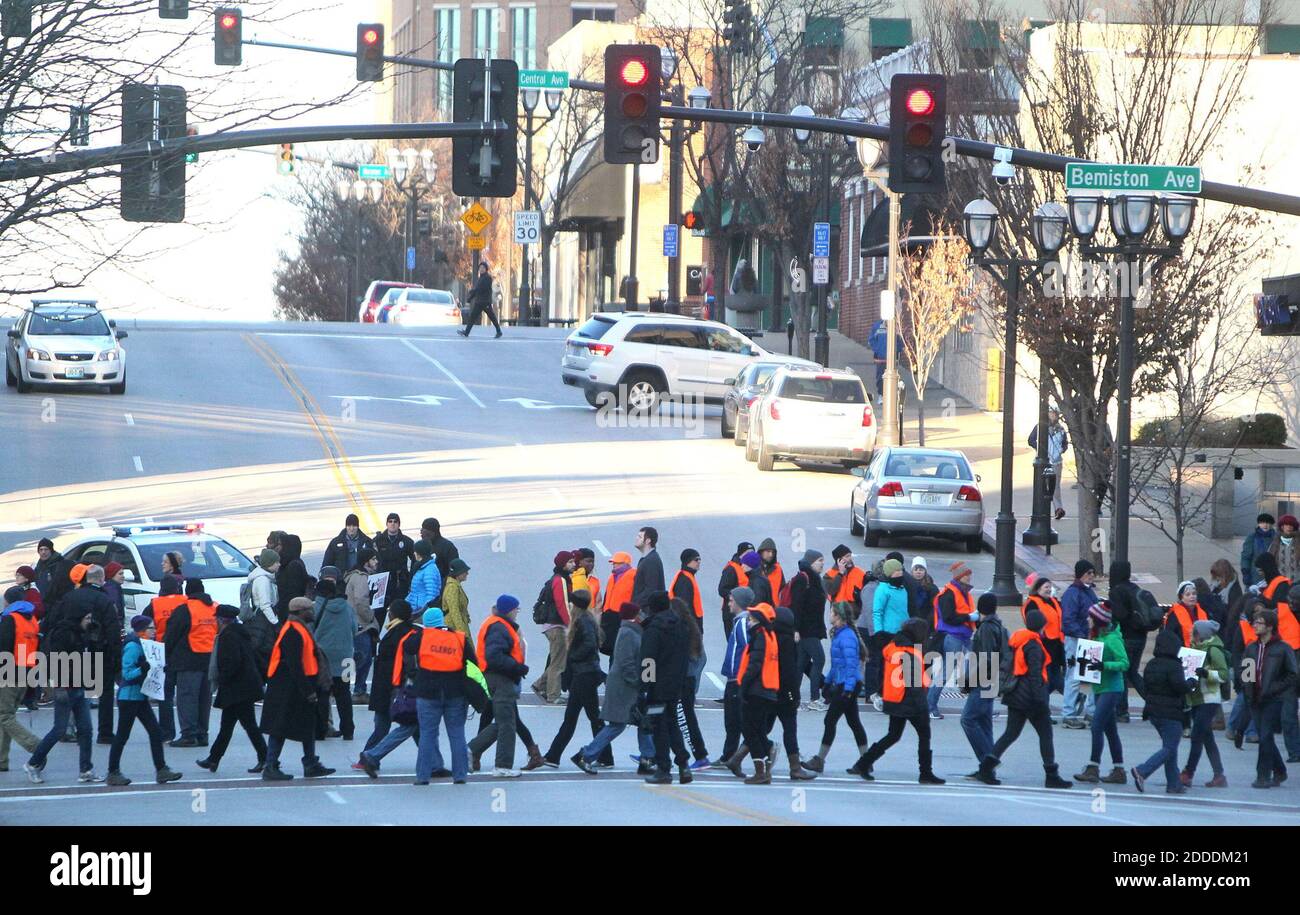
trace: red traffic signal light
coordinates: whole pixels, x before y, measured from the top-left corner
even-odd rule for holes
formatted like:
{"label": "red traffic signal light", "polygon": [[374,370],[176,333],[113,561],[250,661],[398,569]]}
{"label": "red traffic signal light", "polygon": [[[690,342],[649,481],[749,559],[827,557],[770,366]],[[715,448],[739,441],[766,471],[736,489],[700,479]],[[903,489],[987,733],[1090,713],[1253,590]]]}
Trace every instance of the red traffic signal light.
{"label": "red traffic signal light", "polygon": [[907,93],[905,105],[909,113],[918,116],[928,115],[934,111],[935,103],[933,94],[926,88],[918,88]]}
{"label": "red traffic signal light", "polygon": [[369,28],[362,33],[362,42],[366,45],[373,45],[379,40],[380,35],[377,29]]}
{"label": "red traffic signal light", "polygon": [[695,230],[702,227],[703,223],[702,215],[692,211],[683,214],[683,226],[689,230]]}
{"label": "red traffic signal light", "polygon": [[214,10],[215,38],[215,61],[217,65],[230,66],[239,65],[242,61],[242,13],[238,8],[218,7]]}
{"label": "red traffic signal light", "polygon": [[943,147],[946,134],[946,80],[941,74],[897,74],[892,77],[890,91],[888,186],[893,192],[937,194],[946,191],[945,165],[943,159]]}
{"label": "red traffic signal light", "polygon": [[384,58],[384,28],[382,24],[374,23],[361,23],[357,27],[356,62],[356,77],[358,81],[379,81],[383,80]]}
{"label": "red traffic signal light", "polygon": [[232,29],[239,25],[239,17],[233,13],[225,13],[220,18],[220,28],[227,30]]}
{"label": "red traffic signal light", "polygon": [[661,68],[662,52],[656,45],[609,45],[605,52],[604,94],[605,110],[605,161],[612,164],[646,164],[658,161],[659,125],[662,75]]}
{"label": "red traffic signal light", "polygon": [[645,84],[649,77],[649,71],[645,62],[639,58],[631,58],[624,63],[620,71],[620,79],[625,86],[638,87]]}

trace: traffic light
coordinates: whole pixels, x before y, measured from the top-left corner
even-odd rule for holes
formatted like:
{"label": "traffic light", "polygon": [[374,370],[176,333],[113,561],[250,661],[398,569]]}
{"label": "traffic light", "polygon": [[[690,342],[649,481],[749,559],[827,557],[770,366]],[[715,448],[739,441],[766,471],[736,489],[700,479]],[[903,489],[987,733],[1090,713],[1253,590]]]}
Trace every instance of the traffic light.
{"label": "traffic light", "polygon": [[730,50],[736,53],[749,53],[752,49],[753,19],[752,6],[739,0],[725,0],[725,7],[723,15],[724,27],[723,36]]}
{"label": "traffic light", "polygon": [[661,50],[656,45],[609,45],[605,52],[604,87],[604,122],[605,161],[614,164],[650,164],[658,161],[661,96]]}
{"label": "traffic light", "polygon": [[422,238],[430,237],[432,233],[433,223],[433,206],[429,203],[420,203],[417,208],[416,225],[417,235]]}
{"label": "traffic light", "polygon": [[0,0],[0,37],[8,38],[13,37],[30,37],[32,30],[32,16],[33,0]]}
{"label": "traffic light", "polygon": [[384,25],[377,23],[364,23],[357,26],[356,73],[357,81],[382,81],[384,66]]}
{"label": "traffic light", "polygon": [[294,174],[296,169],[292,142],[279,145],[277,168],[279,174],[288,176]]}
{"label": "traffic light", "polygon": [[455,62],[453,76],[453,122],[460,123],[505,122],[507,129],[500,134],[477,137],[453,137],[453,193],[465,197],[513,197],[517,188],[517,149],[518,65],[514,60],[494,59],[490,60],[490,83],[486,80],[484,60],[463,57]]}
{"label": "traffic light", "polygon": [[238,8],[228,7],[216,7],[214,15],[215,64],[226,66],[236,66],[242,63],[242,13]]}
{"label": "traffic light", "polygon": [[[181,222],[184,218],[185,192],[185,159],[183,154],[170,153],[151,156],[144,154],[122,163],[120,212],[123,220],[135,222]],[[186,93],[183,87],[139,84],[128,84],[123,87],[122,141],[124,145],[144,141],[175,140],[187,136],[187,110]]]}
{"label": "traffic light", "polygon": [[[187,163],[197,163],[199,155],[197,152],[187,152],[184,157],[184,161]],[[196,128],[192,126],[187,126],[186,131],[186,137],[192,137],[197,136],[198,132]]]}
{"label": "traffic light", "polygon": [[704,230],[705,222],[703,214],[693,211],[684,212],[682,223],[683,227],[689,230],[696,231]]}
{"label": "traffic light", "polygon": [[189,14],[189,0],[159,0],[159,17],[163,19],[187,19]]}
{"label": "traffic light", "polygon": [[946,192],[945,165],[943,159],[943,148],[946,135],[946,80],[944,76],[931,74],[897,74],[892,77],[890,89],[890,135],[888,147],[888,187],[898,193],[922,193],[937,194]]}
{"label": "traffic light", "polygon": [[69,141],[70,145],[76,147],[84,147],[89,146],[90,142],[89,136],[90,132],[90,109],[82,107],[71,107],[70,112],[70,118]]}

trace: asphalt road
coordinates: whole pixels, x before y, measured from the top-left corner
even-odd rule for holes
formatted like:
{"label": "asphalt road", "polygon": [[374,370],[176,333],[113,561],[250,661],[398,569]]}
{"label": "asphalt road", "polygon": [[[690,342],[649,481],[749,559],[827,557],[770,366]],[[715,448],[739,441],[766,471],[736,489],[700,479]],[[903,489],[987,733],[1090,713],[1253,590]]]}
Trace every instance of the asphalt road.
{"label": "asphalt road", "polygon": [[[347,513],[356,511],[371,532],[396,510],[412,534],[425,516],[436,516],[473,569],[467,584],[475,624],[500,592],[514,593],[528,609],[558,550],[591,544],[603,574],[605,556],[630,547],[638,526],[655,525],[669,576],[685,546],[701,551],[710,675],[701,687],[704,727],[715,748],[721,744],[718,665],[726,642],[718,624],[717,576],[739,540],[775,539],[787,574],[807,546],[829,553],[837,543],[851,544],[863,566],[893,546],[868,552],[846,529],[852,477],[843,469],[782,465],[764,475],[718,433],[718,407],[695,416],[664,413],[656,427],[630,426],[620,414],[599,414],[558,378],[563,331],[515,328],[503,339],[455,337],[450,329],[403,333],[397,328],[265,325],[153,325],[129,326],[129,390],[125,396],[45,390],[0,393],[0,425],[21,432],[6,445],[0,547],[7,569],[33,560],[35,539],[92,518],[105,522],[200,519],[251,554],[273,528],[301,534],[312,571]],[[708,775],[687,788],[658,789],[673,800],[661,803],[629,775],[536,772],[522,782],[425,789],[430,801],[417,802],[405,775],[373,785],[351,777],[273,789],[226,774],[199,782],[188,751],[172,751],[185,787],[76,788],[72,747],[60,746],[51,758],[47,786],[28,786],[16,750],[10,773],[0,773],[0,822],[156,823],[421,822],[847,823],[1070,822],[1295,822],[1289,791],[1216,793],[1213,800],[1108,795],[1105,815],[1086,792],[1042,794],[1040,768],[1027,738],[1009,769],[1020,788],[995,790],[964,783],[923,791],[912,782],[914,750],[907,737],[881,766],[887,779],[907,779],[908,789],[881,781],[872,787],[839,774],[855,755],[844,732],[825,776],[796,804],[787,786],[745,790],[729,775]],[[977,589],[991,582],[992,556],[968,556],[936,540],[898,543],[907,556],[926,555],[937,576],[957,557],[971,562]],[[974,767],[955,714],[938,723],[937,766],[951,776]],[[546,741],[558,727],[560,710],[537,707],[526,718]],[[1077,767],[1086,753],[1080,732],[1059,732],[1063,761]],[[326,762],[345,770],[360,745],[329,741]],[[140,733],[128,749],[128,775],[147,772],[147,747]],[[546,644],[526,612],[520,615],[535,667]],[[802,713],[805,753],[814,752],[821,716]],[[1127,728],[1143,758],[1157,743],[1149,726]],[[1229,779],[1242,787],[1249,781],[1245,754],[1234,754]],[[392,758],[392,771],[413,771],[414,751],[405,747]],[[205,818],[191,814],[195,786],[208,789]],[[506,788],[505,811],[489,810],[492,789]],[[883,719],[870,713],[867,726],[872,738],[883,732]],[[228,765],[234,769],[244,739],[238,734]]]}

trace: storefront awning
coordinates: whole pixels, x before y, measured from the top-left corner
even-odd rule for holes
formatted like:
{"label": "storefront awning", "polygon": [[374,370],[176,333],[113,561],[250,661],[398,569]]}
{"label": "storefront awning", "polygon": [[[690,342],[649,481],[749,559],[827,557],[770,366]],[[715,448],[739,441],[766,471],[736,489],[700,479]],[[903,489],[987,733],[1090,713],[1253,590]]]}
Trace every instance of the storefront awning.
{"label": "storefront awning", "polygon": [[[761,203],[752,199],[746,199],[738,203],[733,199],[725,199],[721,208],[721,229],[754,227],[766,221],[765,211]],[[712,234],[713,227],[710,222],[715,219],[717,212],[717,187],[711,186],[699,193],[690,208],[691,212],[697,213],[704,219],[704,226],[700,234],[707,236]]]}

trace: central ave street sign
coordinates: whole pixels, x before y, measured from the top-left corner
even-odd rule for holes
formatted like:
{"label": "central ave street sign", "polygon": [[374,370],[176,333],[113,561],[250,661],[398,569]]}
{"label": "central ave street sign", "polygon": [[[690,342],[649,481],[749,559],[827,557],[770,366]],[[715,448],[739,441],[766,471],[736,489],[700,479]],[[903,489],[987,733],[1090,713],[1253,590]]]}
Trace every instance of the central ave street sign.
{"label": "central ave street sign", "polygon": [[569,73],[565,71],[527,70],[520,70],[518,74],[518,88],[523,89],[537,89],[548,90],[567,89],[569,85]]}
{"label": "central ave street sign", "polygon": [[480,203],[476,202],[461,215],[461,219],[471,232],[478,234],[491,223],[493,217]]}
{"label": "central ave street sign", "polygon": [[514,243],[525,245],[537,243],[540,237],[541,219],[540,211],[515,211],[514,216]]}
{"label": "central ave street sign", "polygon": [[1078,162],[1066,164],[1065,181],[1067,190],[1159,192],[1189,194],[1200,194],[1202,190],[1201,168],[1190,166],[1124,165]]}

